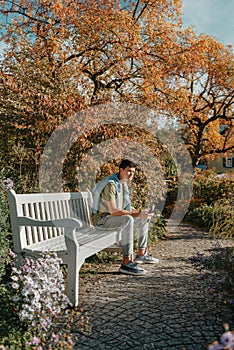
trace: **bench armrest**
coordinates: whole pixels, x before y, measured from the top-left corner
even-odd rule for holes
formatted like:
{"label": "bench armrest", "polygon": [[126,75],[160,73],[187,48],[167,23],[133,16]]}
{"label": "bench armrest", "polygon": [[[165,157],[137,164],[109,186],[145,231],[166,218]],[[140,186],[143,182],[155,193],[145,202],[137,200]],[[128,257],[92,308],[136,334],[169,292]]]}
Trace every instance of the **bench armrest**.
{"label": "bench armrest", "polygon": [[19,225],[22,226],[27,226],[46,227],[55,227],[74,228],[80,228],[83,226],[82,222],[78,219],[72,218],[68,218],[49,220],[41,220],[35,219],[28,217],[19,217],[18,219],[19,221]]}

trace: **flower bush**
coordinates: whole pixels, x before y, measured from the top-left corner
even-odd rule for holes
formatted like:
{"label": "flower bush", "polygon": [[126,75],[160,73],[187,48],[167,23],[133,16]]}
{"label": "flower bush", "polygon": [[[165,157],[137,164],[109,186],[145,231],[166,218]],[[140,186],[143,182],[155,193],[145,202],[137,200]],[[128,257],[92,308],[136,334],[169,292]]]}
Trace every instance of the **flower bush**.
{"label": "flower bush", "polygon": [[[38,349],[42,349],[49,342],[51,347],[55,346],[62,336],[60,333],[54,333],[53,327],[56,322],[56,320],[69,304],[69,301],[64,293],[65,289],[62,273],[60,269],[60,261],[55,253],[48,252],[43,254],[41,258],[34,260],[30,258],[26,258],[22,267],[18,268],[12,267],[11,283],[12,293],[12,299],[15,304],[14,307],[18,315],[21,322],[27,325],[29,329],[33,330],[31,337],[25,344],[27,346],[37,346]],[[67,349],[72,348],[72,339],[67,336],[66,343]]]}
{"label": "flower bush", "polygon": [[214,341],[210,344],[208,346],[208,350],[234,350],[234,331],[229,331],[229,325],[225,323],[224,328],[225,332],[221,335],[220,342],[216,341]]}
{"label": "flower bush", "polygon": [[36,260],[30,258],[26,258],[23,265],[17,268],[14,263],[15,255],[12,251],[10,254],[12,265],[11,279],[5,291],[4,300],[5,309],[9,312],[2,315],[6,322],[1,324],[5,330],[5,332],[0,333],[0,348],[5,349],[13,349],[17,348],[42,350],[45,349],[72,349],[74,344],[74,339],[72,335],[72,328],[75,323],[76,331],[85,331],[89,330],[88,319],[82,314],[82,310],[75,309],[71,309],[69,301],[65,293],[63,274],[60,268],[60,260],[55,253],[45,252],[41,257]]}

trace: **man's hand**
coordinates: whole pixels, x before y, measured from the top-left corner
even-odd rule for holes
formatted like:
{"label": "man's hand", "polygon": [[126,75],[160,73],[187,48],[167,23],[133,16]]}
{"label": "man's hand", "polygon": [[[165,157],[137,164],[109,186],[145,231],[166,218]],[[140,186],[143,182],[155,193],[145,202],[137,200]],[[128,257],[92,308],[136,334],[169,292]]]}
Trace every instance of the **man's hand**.
{"label": "man's hand", "polygon": [[146,220],[150,220],[154,214],[154,213],[148,211],[150,210],[145,209],[143,210],[142,210],[139,216],[141,219]]}
{"label": "man's hand", "polygon": [[130,212],[122,209],[117,208],[116,203],[108,202],[107,202],[109,210],[111,215],[114,216],[130,215],[135,218],[139,217],[144,220],[150,220],[154,214],[155,213],[150,212],[146,209],[142,210],[138,210],[132,207]]}

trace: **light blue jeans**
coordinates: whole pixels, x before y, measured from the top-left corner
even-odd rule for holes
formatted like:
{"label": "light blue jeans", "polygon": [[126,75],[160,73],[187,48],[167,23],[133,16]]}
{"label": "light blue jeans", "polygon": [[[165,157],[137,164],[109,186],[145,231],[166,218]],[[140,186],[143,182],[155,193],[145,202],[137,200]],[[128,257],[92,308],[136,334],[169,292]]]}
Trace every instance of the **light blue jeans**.
{"label": "light blue jeans", "polygon": [[123,256],[125,258],[132,258],[133,254],[134,230],[134,225],[138,226],[138,249],[146,249],[147,245],[148,233],[149,222],[140,218],[134,218],[130,215],[114,216],[108,215],[99,219],[97,223],[97,227],[106,228],[110,229],[111,228],[116,229],[121,231]]}

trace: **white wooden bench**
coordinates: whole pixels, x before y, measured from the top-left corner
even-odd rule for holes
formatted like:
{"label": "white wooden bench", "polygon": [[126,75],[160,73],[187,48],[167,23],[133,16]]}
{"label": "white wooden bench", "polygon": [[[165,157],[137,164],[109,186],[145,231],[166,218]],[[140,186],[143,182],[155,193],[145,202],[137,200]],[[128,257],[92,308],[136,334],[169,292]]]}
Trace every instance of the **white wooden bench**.
{"label": "white wooden bench", "polygon": [[93,227],[91,220],[91,210],[92,196],[89,192],[57,193],[49,193],[17,194],[12,189],[8,191],[8,195],[14,250],[17,255],[18,264],[22,264],[24,256],[30,256],[34,258],[40,257],[42,252],[47,251],[52,251],[57,253],[58,257],[62,259],[62,263],[68,265],[68,271],[66,289],[67,295],[70,301],[74,306],[78,306],[79,280],[79,271],[86,258],[120,241],[121,240],[120,233],[116,230],[104,230]]}

